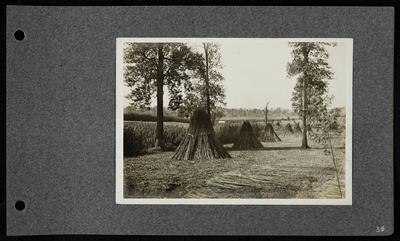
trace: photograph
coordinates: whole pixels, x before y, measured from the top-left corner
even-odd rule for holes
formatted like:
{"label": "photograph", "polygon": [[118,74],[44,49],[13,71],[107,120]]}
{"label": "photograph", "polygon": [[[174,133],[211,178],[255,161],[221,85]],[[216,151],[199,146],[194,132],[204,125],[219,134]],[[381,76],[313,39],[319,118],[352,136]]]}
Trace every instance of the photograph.
{"label": "photograph", "polygon": [[353,40],[341,38],[116,38],[116,161],[116,204],[254,205],[352,205],[352,88]]}

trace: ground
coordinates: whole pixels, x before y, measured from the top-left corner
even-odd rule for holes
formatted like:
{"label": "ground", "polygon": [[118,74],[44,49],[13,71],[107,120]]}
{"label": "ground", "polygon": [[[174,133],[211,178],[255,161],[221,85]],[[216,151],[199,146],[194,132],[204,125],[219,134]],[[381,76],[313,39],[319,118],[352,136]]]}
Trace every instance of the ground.
{"label": "ground", "polygon": [[230,150],[230,145],[225,145],[232,157],[227,159],[183,161],[172,160],[173,152],[161,152],[124,159],[124,198],[254,198],[313,198],[317,199],[324,198],[344,198],[344,155],[344,148],[334,147],[334,153],[338,168],[342,194],[340,194],[331,153],[326,153],[319,144],[311,143],[311,149],[305,150],[298,148],[301,142],[300,137],[282,137],[282,142],[270,143],[262,143],[265,149],[254,151],[238,151]]}

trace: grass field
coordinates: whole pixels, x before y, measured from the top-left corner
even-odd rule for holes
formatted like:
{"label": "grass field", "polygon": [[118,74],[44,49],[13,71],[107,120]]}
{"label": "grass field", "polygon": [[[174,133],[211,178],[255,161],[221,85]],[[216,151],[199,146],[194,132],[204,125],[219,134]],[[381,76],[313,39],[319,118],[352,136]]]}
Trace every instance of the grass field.
{"label": "grass field", "polygon": [[[156,122],[140,121],[124,121],[124,156],[131,156],[149,153],[149,149],[153,149],[155,141]],[[164,122],[164,142],[172,149],[178,145],[184,136],[189,125],[188,123],[176,122]],[[217,139],[224,144],[232,143],[238,138],[239,130],[243,122],[230,122],[228,123],[216,123],[214,127]],[[264,121],[259,121],[257,122],[252,122],[252,126],[255,134],[259,139],[265,126]],[[278,134],[280,136],[284,134],[284,126],[288,123],[292,122],[282,121],[280,126],[274,125],[275,130]]]}
{"label": "grass field", "polygon": [[[152,122],[156,122],[157,120],[157,116],[153,114],[149,114],[137,112],[125,112],[124,115],[124,120],[127,121],[135,121]],[[174,116],[163,115],[163,119],[165,123],[170,122],[174,122],[189,123],[189,119],[185,118],[181,118]]]}
{"label": "grass field", "polygon": [[[234,151],[229,149],[231,144],[225,145],[232,157],[231,159],[202,160],[192,161],[179,161],[171,159],[173,152],[163,152],[133,157],[124,159],[124,198],[256,198],[341,198],[337,183],[335,171],[333,166],[331,154],[327,153],[316,144],[311,142],[311,149],[303,150],[298,148],[301,142],[300,136],[281,137],[283,142],[269,143],[263,143],[265,149],[254,151]],[[344,148],[335,147],[334,151],[337,161],[343,197],[344,197]]]}

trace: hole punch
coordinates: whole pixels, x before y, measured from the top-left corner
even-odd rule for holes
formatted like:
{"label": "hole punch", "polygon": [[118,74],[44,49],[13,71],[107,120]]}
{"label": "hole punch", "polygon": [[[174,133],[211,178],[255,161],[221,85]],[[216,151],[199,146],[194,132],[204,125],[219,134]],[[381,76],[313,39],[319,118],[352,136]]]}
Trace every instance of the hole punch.
{"label": "hole punch", "polygon": [[19,41],[22,41],[25,37],[25,33],[21,30],[17,30],[14,34],[15,39]]}
{"label": "hole punch", "polygon": [[20,200],[15,203],[15,208],[19,211],[21,211],[25,209],[25,203],[22,201]]}

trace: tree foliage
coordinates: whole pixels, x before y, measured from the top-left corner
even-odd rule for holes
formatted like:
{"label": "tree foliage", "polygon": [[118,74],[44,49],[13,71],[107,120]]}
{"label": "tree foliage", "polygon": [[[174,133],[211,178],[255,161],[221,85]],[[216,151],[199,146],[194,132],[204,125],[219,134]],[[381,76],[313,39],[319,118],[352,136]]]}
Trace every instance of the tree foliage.
{"label": "tree foliage", "polygon": [[292,49],[292,61],[287,66],[288,77],[295,77],[297,79],[292,96],[292,106],[294,111],[301,116],[303,116],[303,142],[302,146],[307,147],[308,124],[313,129],[321,120],[321,115],[326,115],[328,107],[331,101],[331,97],[327,95],[328,89],[328,81],[332,79],[334,73],[332,72],[328,62],[329,54],[326,48],[328,46],[336,47],[336,43],[318,42],[293,42],[288,44]]}
{"label": "tree foliage", "polygon": [[317,42],[296,42],[288,44],[292,47],[292,62],[288,63],[287,68],[288,77],[298,77],[292,95],[292,106],[294,111],[300,115],[303,115],[302,102],[302,93],[301,89],[304,81],[307,81],[307,91],[308,95],[306,100],[308,108],[306,115],[312,115],[316,110],[317,112],[323,103],[327,104],[330,100],[331,97],[326,96],[328,85],[328,81],[332,79],[334,73],[332,72],[328,62],[329,55],[326,49],[326,46],[335,46],[335,43]]}
{"label": "tree foliage", "polygon": [[[169,93],[168,108],[172,110],[178,110],[180,116],[185,117],[189,117],[195,109],[201,108],[205,108],[206,90],[205,80],[206,76],[205,54],[199,51],[197,52],[190,47],[183,43],[127,43],[124,50],[124,77],[126,85],[131,88],[131,92],[128,96],[130,103],[134,108],[141,109],[149,109],[156,92],[158,47],[162,45],[165,61],[163,72],[164,74],[164,84],[167,88]],[[210,106],[213,113],[217,113],[216,108],[225,104],[225,95],[223,83],[224,78],[221,72],[222,67],[220,50],[218,45],[214,43],[206,43],[208,52],[208,69]]]}
{"label": "tree foliage", "polygon": [[[225,92],[223,84],[224,78],[221,72],[222,67],[220,49],[218,45],[214,43],[204,43],[204,45],[208,54],[208,74],[207,76],[206,59],[205,53],[198,53],[196,60],[197,61],[197,68],[192,77],[191,81],[186,83],[183,91],[185,96],[179,109],[180,116],[189,117],[194,110],[200,108],[207,109],[207,96],[209,96],[211,113],[212,115],[218,112],[216,110],[218,106],[225,105]],[[208,78],[208,86],[206,83],[206,78]]]}
{"label": "tree foliage", "polygon": [[141,108],[149,108],[153,96],[156,92],[157,104],[157,115],[156,138],[155,147],[165,151],[164,139],[163,120],[164,86],[167,85],[170,95],[170,97],[168,105],[170,109],[177,109],[182,102],[181,85],[190,79],[190,71],[196,69],[198,56],[192,52],[190,47],[182,43],[126,43],[124,51],[124,61],[125,65],[124,74],[126,85],[131,88],[131,92],[128,96],[132,105]]}
{"label": "tree foliage", "polygon": [[345,127],[341,122],[340,124],[339,118],[341,118],[340,113],[341,112],[339,108],[328,109],[324,108],[316,114],[311,117],[310,124],[313,127],[309,132],[310,137],[315,141],[322,144],[325,149],[329,148],[328,144],[329,140],[334,136],[340,135],[344,133]]}
{"label": "tree foliage", "polygon": [[157,85],[158,51],[161,46],[164,57],[163,72],[163,83],[168,89],[170,96],[168,107],[174,110],[178,109],[183,100],[182,89],[183,84],[188,81],[195,70],[197,66],[199,56],[194,53],[190,47],[182,43],[126,43],[124,50],[124,78],[127,86],[131,88],[131,93],[127,96],[131,101],[131,105],[140,108],[149,108],[157,89]]}

